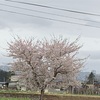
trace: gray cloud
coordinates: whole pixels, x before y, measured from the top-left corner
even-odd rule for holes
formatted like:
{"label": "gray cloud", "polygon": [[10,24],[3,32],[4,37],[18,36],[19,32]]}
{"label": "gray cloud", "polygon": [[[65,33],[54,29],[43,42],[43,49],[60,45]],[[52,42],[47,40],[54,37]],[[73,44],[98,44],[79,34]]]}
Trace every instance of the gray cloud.
{"label": "gray cloud", "polygon": [[100,73],[100,60],[88,60],[85,65],[85,67],[81,70],[89,72],[88,71],[90,72],[94,70],[97,72],[95,73]]}
{"label": "gray cloud", "polygon": [[[85,72],[90,72],[94,70],[96,71],[96,73],[100,73],[100,51],[80,51],[79,56],[80,58],[85,58],[85,57],[88,57],[87,60],[86,59],[85,66],[82,68],[82,71],[85,71]],[[88,56],[89,56],[89,57]]]}
{"label": "gray cloud", "polygon": [[[80,56],[83,57],[87,57],[89,58],[87,59],[96,60],[100,60],[100,51],[98,50],[96,51],[80,51]],[[89,56],[90,57],[88,57],[88,56]]]}
{"label": "gray cloud", "polygon": [[[23,35],[24,38],[24,34],[29,33],[28,35],[36,36],[40,38],[43,37],[48,37],[49,39],[50,34],[54,34],[57,36],[61,33],[63,37],[68,37],[68,36],[72,37],[75,36],[76,38],[80,35],[85,38],[85,37],[94,38],[100,38],[100,29],[88,27],[77,25],[52,21],[42,19],[20,15],[3,12],[0,11],[0,29],[4,30],[5,34],[8,34],[14,32],[16,35],[17,33]],[[97,9],[100,9],[100,0],[79,0],[17,0],[19,1],[36,3],[46,5],[52,6],[60,8],[70,9],[75,10],[87,12],[96,13],[100,14],[100,11]],[[85,70],[95,70],[95,69],[100,72],[100,70],[99,65],[100,65],[99,61],[100,59],[100,55],[99,51],[91,51],[90,47],[89,48],[89,43],[92,44],[88,41],[90,40],[85,39],[87,40],[85,44],[86,50],[88,46],[88,51],[83,51],[81,49],[79,56],[84,58],[90,55],[90,56],[87,61],[86,64]],[[68,12],[64,12],[55,10],[51,10],[49,9],[36,7],[25,5],[18,4],[7,2],[4,1],[6,0],[0,0],[0,4],[1,3],[7,4],[15,6],[23,7],[31,9],[39,10],[62,15],[75,17],[85,19],[90,19],[94,21],[99,21],[100,19],[100,17],[95,17],[86,15],[76,14]],[[89,22],[85,21],[81,21],[67,18],[63,18],[55,16],[33,12],[22,10],[6,7],[0,5],[0,9],[10,10],[18,12],[20,12],[28,14],[32,14],[38,16],[48,17],[50,18],[63,20],[76,22],[79,23],[87,24],[91,25],[100,26],[100,24],[98,23]],[[95,44],[99,45],[99,41],[95,41],[91,41]],[[10,28],[9,29],[7,32],[6,28]],[[9,38],[8,36],[5,38]],[[92,46],[90,44],[91,48]],[[95,49],[98,50],[100,50],[99,49]],[[84,43],[83,40],[82,42]],[[98,46],[94,46],[96,47]],[[98,47],[99,48],[99,46]]]}
{"label": "gray cloud", "polygon": [[[87,37],[93,37],[100,38],[100,34],[99,33],[100,29],[93,28],[82,26],[64,23],[57,22],[46,20],[41,19],[37,18],[29,17],[21,15],[13,14],[5,12],[0,12],[0,21],[2,21],[2,20],[7,23],[8,26],[14,28],[19,26],[23,26],[24,28],[24,25],[29,24],[30,27],[36,28],[40,28],[45,27],[45,29],[52,32],[52,33],[56,32],[54,33],[62,32],[61,34],[65,33],[73,35],[77,35],[77,36],[81,34],[82,36]],[[100,13],[100,12],[97,12],[99,8],[99,5],[100,1],[88,0],[88,3],[87,0],[76,0],[78,1],[72,0],[60,0],[62,1],[56,0],[27,0],[21,0],[19,1],[28,2],[36,3],[40,4],[52,6],[60,8],[70,9],[75,10],[97,13]],[[11,5],[16,6],[23,7],[31,9],[39,10],[53,13],[60,14],[67,16],[72,16],[85,19],[90,19],[95,20],[95,17],[91,16],[81,15],[82,14],[77,14],[66,12],[54,10],[46,9],[47,8],[42,8],[31,6],[19,4],[17,4],[9,2],[2,0],[4,1],[0,1],[0,3],[8,4]],[[66,19],[68,21],[80,22],[81,21],[65,18],[59,18],[55,16],[44,14],[42,14],[34,12],[22,10],[9,7],[0,6],[0,8],[8,10],[17,11],[15,12],[20,12],[28,14],[32,14],[34,15],[46,17],[64,20]],[[85,22],[84,21],[81,23],[87,23],[91,25],[95,23],[91,23]],[[2,28],[5,26],[1,25],[0,27]],[[95,9],[92,7],[95,6]],[[100,21],[100,18],[98,18],[99,19]],[[97,24],[96,22],[95,24]]]}
{"label": "gray cloud", "polygon": [[4,29],[8,27],[4,22],[0,21],[0,29]]}

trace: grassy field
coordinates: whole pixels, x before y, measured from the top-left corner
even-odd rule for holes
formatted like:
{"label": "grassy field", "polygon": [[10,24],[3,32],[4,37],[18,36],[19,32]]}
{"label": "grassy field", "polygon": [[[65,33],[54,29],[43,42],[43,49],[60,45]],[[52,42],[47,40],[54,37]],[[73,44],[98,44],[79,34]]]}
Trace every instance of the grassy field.
{"label": "grassy field", "polygon": [[1,99],[0,97],[0,100],[31,100],[28,98],[6,98],[2,97]]}
{"label": "grassy field", "polygon": [[[46,93],[44,96],[44,100],[100,100],[100,95],[80,95],[76,94],[78,95],[73,94],[69,94],[63,93],[64,94],[52,93]],[[0,96],[1,96],[0,100],[39,100],[39,93],[35,93],[33,92],[34,93],[30,92],[19,92],[15,91],[17,92],[11,91],[7,93],[7,91],[5,92],[6,91],[2,91],[1,93],[0,91]],[[7,98],[4,98],[5,97]],[[30,97],[32,98],[29,98]]]}
{"label": "grassy field", "polygon": [[75,96],[71,95],[73,96],[67,96],[69,95],[65,96],[59,95],[60,96],[56,95],[45,95],[45,99],[43,100],[100,100],[100,97],[98,96],[86,96],[88,95],[84,96],[78,96],[80,95],[77,96],[73,95]]}
{"label": "grassy field", "polygon": [[[67,96],[59,95],[45,95],[44,98],[44,100],[100,100],[100,96],[93,96],[83,95],[85,96],[77,95],[65,95]],[[40,99],[36,97],[30,98],[20,98],[8,97],[10,98],[5,97],[1,97],[0,100],[38,100]]]}

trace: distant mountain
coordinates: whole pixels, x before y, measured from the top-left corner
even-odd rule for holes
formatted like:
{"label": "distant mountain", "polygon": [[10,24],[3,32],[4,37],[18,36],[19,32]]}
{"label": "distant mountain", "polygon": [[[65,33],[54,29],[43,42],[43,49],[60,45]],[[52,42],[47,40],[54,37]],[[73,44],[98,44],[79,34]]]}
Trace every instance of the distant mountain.
{"label": "distant mountain", "polygon": [[90,72],[80,72],[77,77],[77,81],[78,80],[82,82],[85,81],[88,76],[89,76]]}
{"label": "distant mountain", "polygon": [[[82,82],[83,82],[87,80],[87,78],[91,72],[80,72],[77,77],[77,81],[78,80]],[[99,81],[100,81],[100,74],[93,73],[95,74],[95,78]]]}
{"label": "distant mountain", "polygon": [[10,66],[6,65],[1,65],[0,68],[1,70],[8,71],[10,70]]}
{"label": "distant mountain", "polygon": [[[90,72],[79,72],[79,74],[77,76],[77,80],[82,81],[80,82],[84,82],[87,78],[89,76]],[[10,66],[6,65],[2,65],[1,64],[0,69],[6,71],[10,71]],[[96,79],[100,81],[100,74],[96,74],[96,71],[95,74]]]}

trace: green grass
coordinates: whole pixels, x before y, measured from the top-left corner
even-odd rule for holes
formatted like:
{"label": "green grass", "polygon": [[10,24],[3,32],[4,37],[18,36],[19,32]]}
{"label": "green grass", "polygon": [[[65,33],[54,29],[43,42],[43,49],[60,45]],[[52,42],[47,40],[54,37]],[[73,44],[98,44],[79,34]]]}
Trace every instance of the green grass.
{"label": "green grass", "polygon": [[0,93],[23,93],[30,94],[28,93],[32,94],[35,93],[33,94],[38,94],[35,90],[34,92],[28,91],[24,91],[12,90],[8,89],[10,90],[0,90]]}
{"label": "green grass", "polygon": [[[63,94],[58,95],[60,94],[47,94],[45,98],[43,99],[46,100],[100,100],[100,96],[96,96],[84,95],[80,95],[66,94],[65,95]],[[25,97],[21,98],[17,98],[11,97],[5,98],[7,97],[1,97],[0,100],[32,100],[29,98],[23,98]],[[39,100],[39,98],[37,97],[33,97],[33,100]]]}
{"label": "green grass", "polygon": [[0,97],[0,100],[31,100],[28,98],[6,98],[2,97],[1,99]]}

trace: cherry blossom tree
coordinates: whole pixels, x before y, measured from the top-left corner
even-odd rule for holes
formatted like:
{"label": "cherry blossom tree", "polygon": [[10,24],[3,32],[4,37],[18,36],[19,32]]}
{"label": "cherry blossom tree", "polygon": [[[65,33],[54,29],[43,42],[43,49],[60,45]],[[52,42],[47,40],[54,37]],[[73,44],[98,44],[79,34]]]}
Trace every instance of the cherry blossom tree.
{"label": "cherry blossom tree", "polygon": [[77,44],[78,40],[77,38],[74,42],[70,42],[66,39],[60,38],[54,38],[50,40],[44,39],[46,40],[40,41],[35,41],[32,39],[22,39],[18,37],[19,38],[14,38],[14,41],[12,41],[9,43],[8,44],[9,48],[8,49],[9,53],[9,57],[13,57],[14,61],[11,63],[13,71],[20,71],[20,82],[23,82],[27,88],[29,88],[33,90],[35,89],[39,89],[41,93],[40,98],[40,100],[43,100],[44,92],[47,87],[59,76],[68,76],[62,81],[66,81],[66,85],[70,80],[74,80],[76,79],[75,77],[82,67],[84,63],[84,59],[79,59],[77,56],[78,50],[82,47]]}

